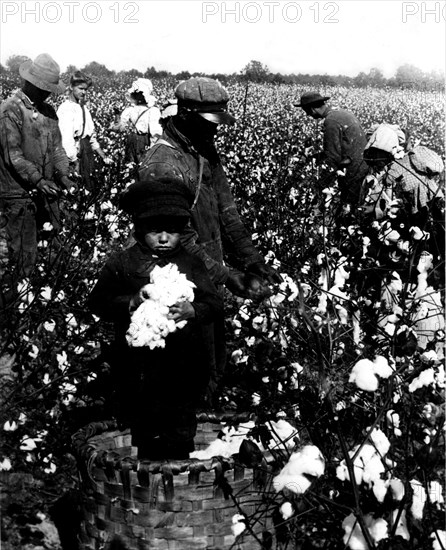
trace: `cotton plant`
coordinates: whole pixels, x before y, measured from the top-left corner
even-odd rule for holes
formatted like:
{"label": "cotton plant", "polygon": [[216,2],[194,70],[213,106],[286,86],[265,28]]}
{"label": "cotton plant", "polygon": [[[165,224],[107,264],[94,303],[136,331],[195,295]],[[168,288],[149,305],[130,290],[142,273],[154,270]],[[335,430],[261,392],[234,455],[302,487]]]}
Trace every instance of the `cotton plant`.
{"label": "cotton plant", "polygon": [[165,339],[168,335],[185,326],[187,321],[183,320],[178,322],[168,318],[170,307],[179,302],[186,301],[192,302],[194,298],[194,290],[195,286],[184,274],[180,272],[175,264],[169,264],[163,267],[155,266],[150,275],[150,283],[141,288],[141,293],[144,297],[144,302],[132,313],[130,325],[126,334],[126,339],[130,347],[138,347],[147,346],[152,349],[165,347]]}

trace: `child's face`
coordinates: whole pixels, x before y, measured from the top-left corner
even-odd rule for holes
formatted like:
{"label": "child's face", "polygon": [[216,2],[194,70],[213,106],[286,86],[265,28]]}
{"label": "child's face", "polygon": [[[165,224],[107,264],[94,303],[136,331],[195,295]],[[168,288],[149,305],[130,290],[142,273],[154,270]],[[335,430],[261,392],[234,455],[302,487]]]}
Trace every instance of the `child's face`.
{"label": "child's face", "polygon": [[179,245],[180,239],[180,233],[168,227],[164,229],[160,228],[153,228],[144,234],[144,241],[148,247],[159,254],[163,254],[173,250]]}

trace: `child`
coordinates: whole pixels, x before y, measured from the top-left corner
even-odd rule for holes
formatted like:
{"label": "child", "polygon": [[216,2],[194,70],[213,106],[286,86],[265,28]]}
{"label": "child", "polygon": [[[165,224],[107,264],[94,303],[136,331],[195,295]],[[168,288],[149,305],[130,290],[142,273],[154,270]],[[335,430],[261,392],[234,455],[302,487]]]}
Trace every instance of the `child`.
{"label": "child", "polygon": [[[90,309],[105,320],[114,321],[116,346],[113,353],[115,379],[121,412],[117,419],[130,425],[133,444],[138,447],[138,457],[152,460],[188,458],[194,448],[193,439],[196,429],[196,407],[206,390],[209,378],[212,344],[209,338],[211,324],[216,317],[222,314],[223,305],[202,261],[184,250],[180,244],[180,236],[189,220],[192,198],[183,183],[166,178],[151,179],[131,185],[123,196],[121,206],[134,220],[136,244],[111,256],[102,271],[89,299]],[[194,285],[194,300],[178,302],[170,308],[168,318],[176,322],[187,321],[186,325],[165,336],[165,347],[131,347],[126,339],[132,315],[146,298],[145,290],[140,290],[150,282],[150,275],[156,266],[163,267],[173,263]]]}

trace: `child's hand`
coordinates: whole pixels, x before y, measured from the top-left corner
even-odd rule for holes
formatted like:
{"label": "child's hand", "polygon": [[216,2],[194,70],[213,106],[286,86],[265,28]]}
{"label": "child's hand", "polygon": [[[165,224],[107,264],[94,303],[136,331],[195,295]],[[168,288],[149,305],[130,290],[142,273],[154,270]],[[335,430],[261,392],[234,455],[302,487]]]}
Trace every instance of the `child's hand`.
{"label": "child's hand", "polygon": [[134,311],[149,297],[146,290],[143,288],[131,298],[129,305],[129,311],[132,312]]}
{"label": "child's hand", "polygon": [[195,317],[195,310],[192,305],[189,301],[182,301],[184,302],[179,302],[170,307],[170,312],[169,310],[168,318],[173,320],[177,322],[193,318]]}

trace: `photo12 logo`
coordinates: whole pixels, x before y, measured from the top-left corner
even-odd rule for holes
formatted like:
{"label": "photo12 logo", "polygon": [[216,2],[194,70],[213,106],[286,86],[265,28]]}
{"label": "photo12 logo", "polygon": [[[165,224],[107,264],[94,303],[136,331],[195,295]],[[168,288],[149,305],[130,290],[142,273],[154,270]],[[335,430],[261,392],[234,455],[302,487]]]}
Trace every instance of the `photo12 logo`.
{"label": "photo12 logo", "polygon": [[339,23],[337,16],[339,12],[339,5],[335,2],[283,2],[275,1],[257,2],[253,1],[233,2],[223,2],[211,1],[213,2],[202,2],[202,22],[207,23],[212,21],[221,23],[234,22],[256,23],[260,21],[272,23],[280,22],[295,23],[302,21],[318,23]]}
{"label": "photo12 logo", "polygon": [[96,23],[107,20],[108,22],[121,23],[139,23],[137,16],[139,11],[139,5],[135,2],[96,2],[84,1],[82,2],[70,1],[59,2],[61,1],[36,2],[24,1],[1,1],[1,22],[4,24],[15,22],[26,23],[32,22],[37,23],[43,22],[50,23],[66,22],[71,23],[82,21],[89,23]]}
{"label": "photo12 logo", "polygon": [[411,2],[402,2],[402,22],[405,23],[417,20],[423,23],[446,23],[446,2],[425,2],[413,1]]}

